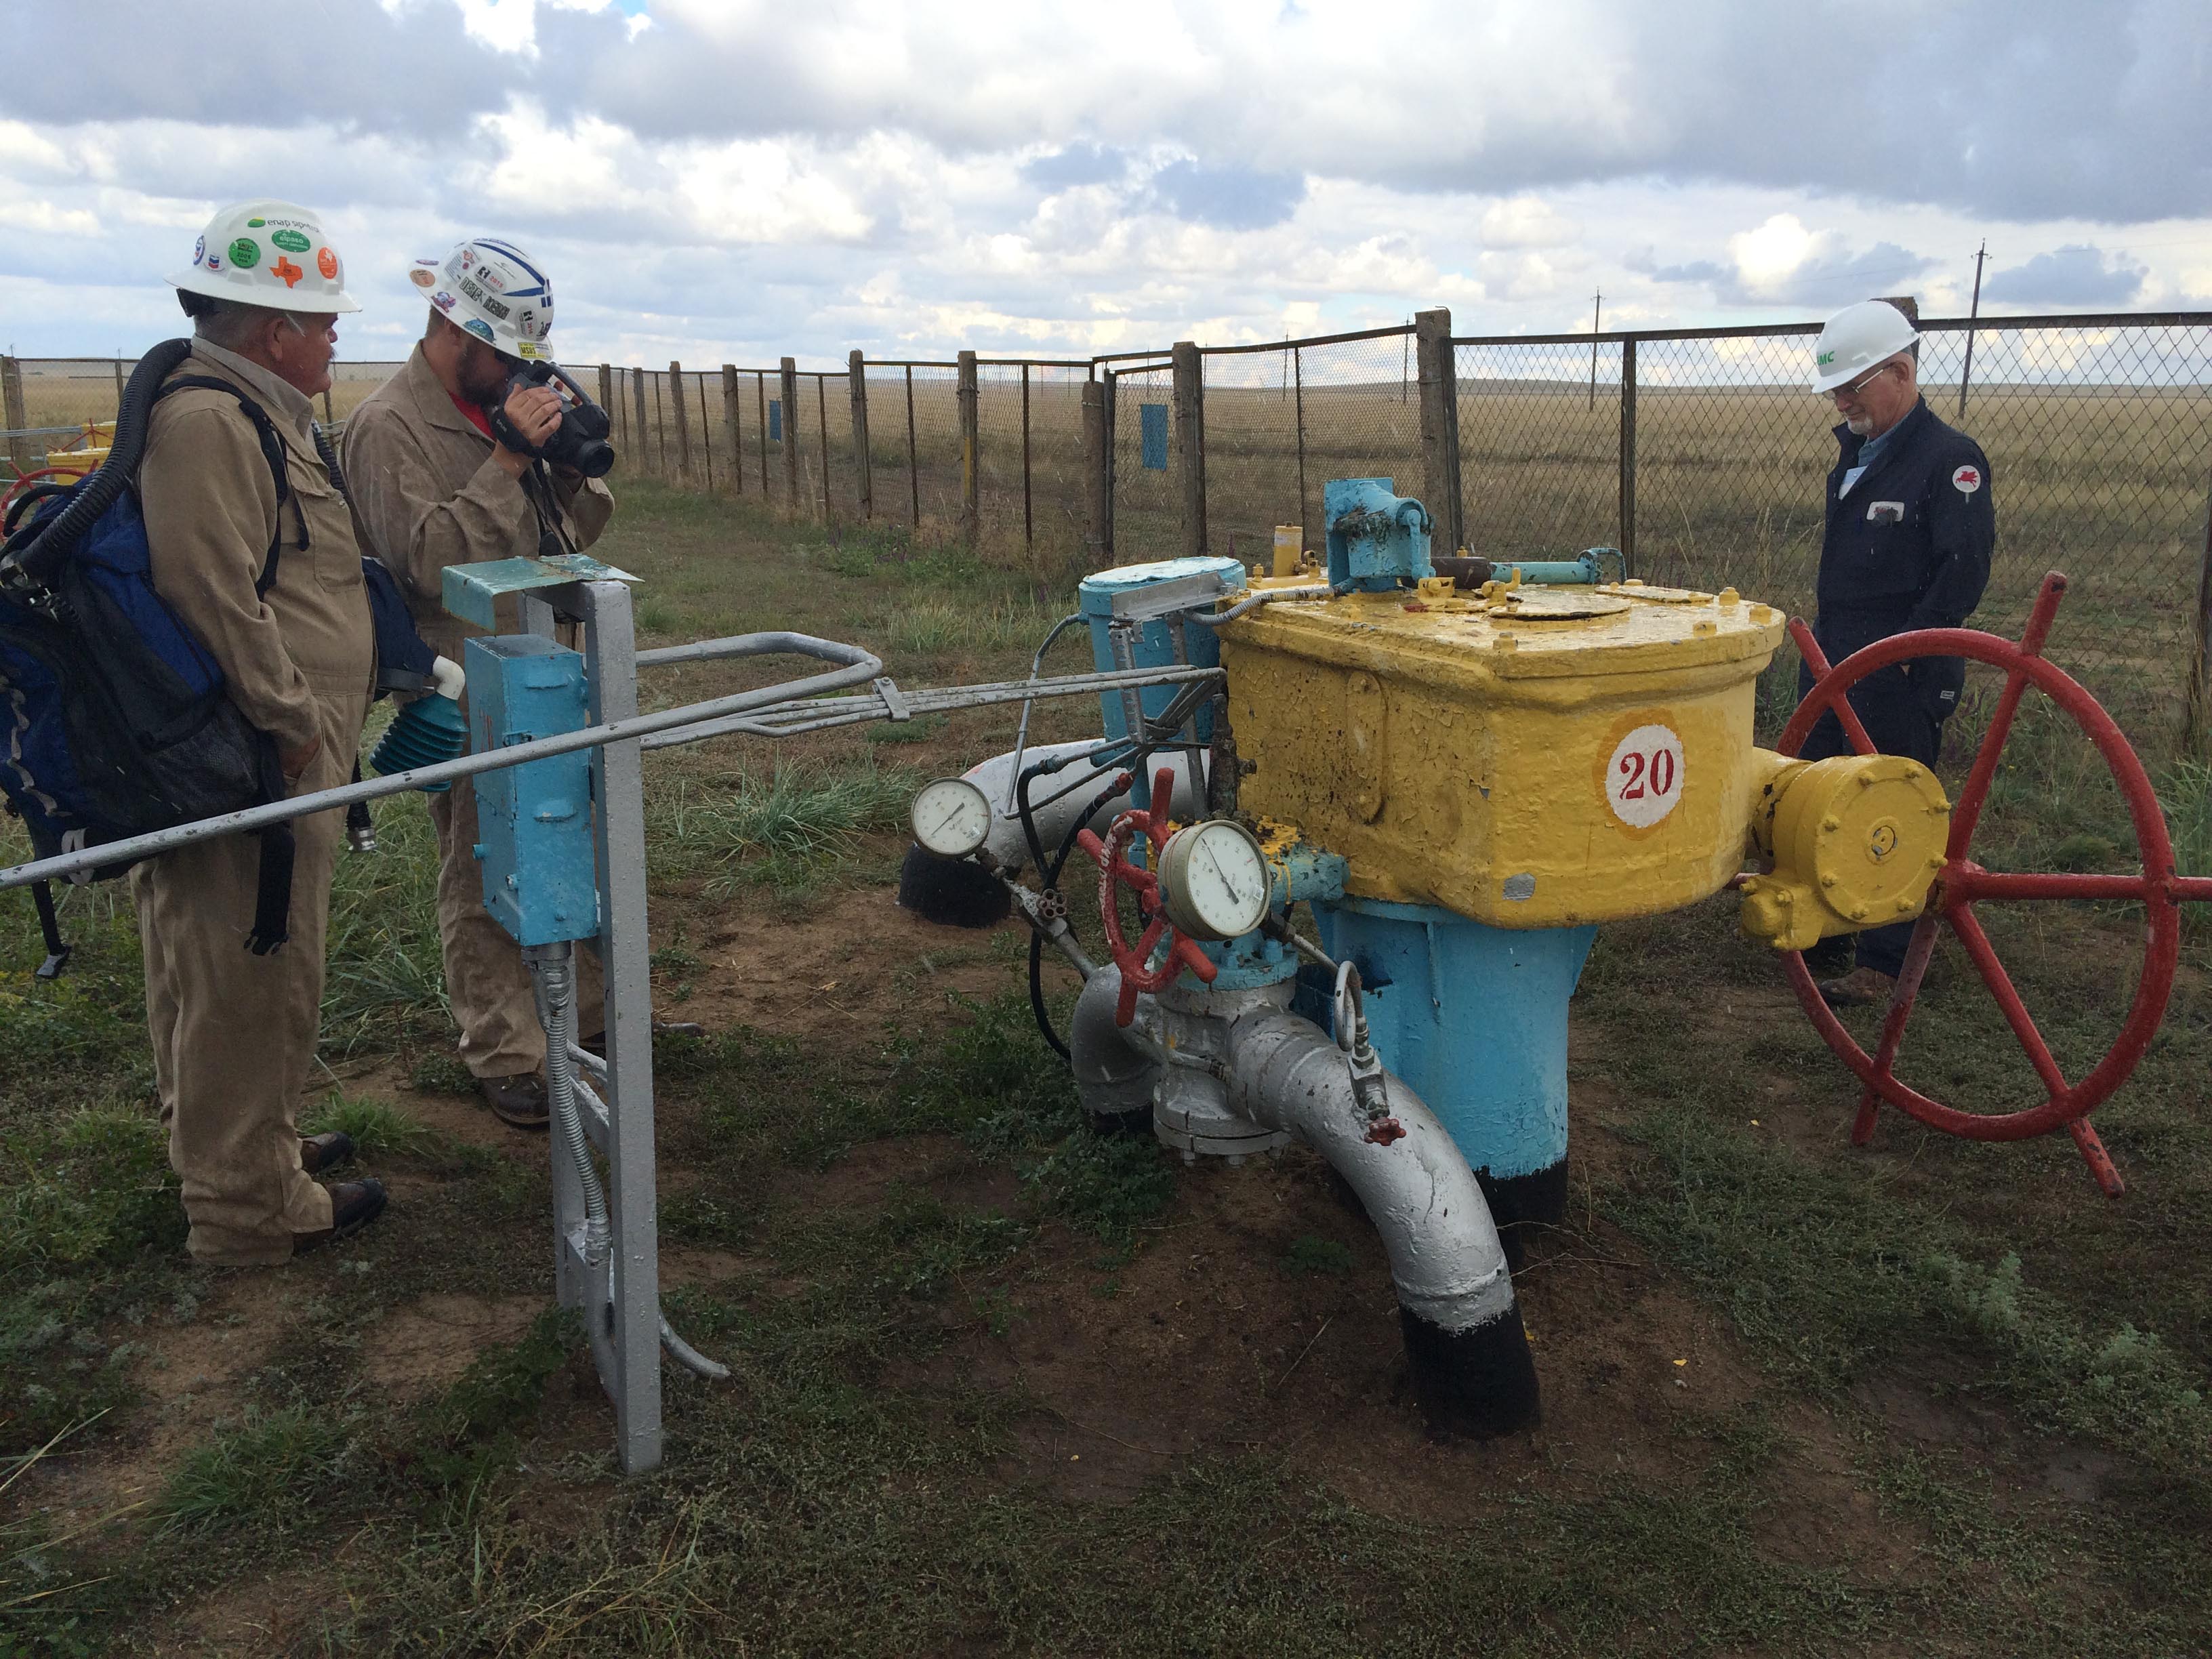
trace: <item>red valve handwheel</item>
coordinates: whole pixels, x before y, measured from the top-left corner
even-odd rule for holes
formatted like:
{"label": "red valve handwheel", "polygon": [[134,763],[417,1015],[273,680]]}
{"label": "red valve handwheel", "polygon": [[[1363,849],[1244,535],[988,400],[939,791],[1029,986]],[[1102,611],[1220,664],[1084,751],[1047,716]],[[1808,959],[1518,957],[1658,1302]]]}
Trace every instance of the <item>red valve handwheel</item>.
{"label": "red valve handwheel", "polygon": [[[1207,984],[1213,981],[1218,969],[1195,943],[1176,933],[1164,914],[1155,874],[1129,863],[1126,856],[1130,842],[1139,832],[1146,836],[1155,863],[1169,836],[1174,772],[1162,767],[1153,780],[1150,811],[1126,810],[1114,820],[1103,842],[1087,828],[1078,834],[1078,845],[1100,865],[1100,907],[1109,951],[1121,975],[1116,1024],[1126,1028],[1133,1022],[1138,994],[1167,989],[1186,968]],[[1117,889],[1129,887],[1137,896],[1139,909],[1146,924],[1136,945],[1129,945],[1121,922]],[[1157,968],[1146,965],[1164,937],[1169,947]]]}
{"label": "red valve handwheel", "polygon": [[[1870,1139],[1881,1100],[1935,1128],[1966,1138],[1993,1141],[2027,1139],[2065,1126],[2103,1191],[2117,1197],[2124,1185],[2086,1116],[2132,1073],[2160,1023],[2172,988],[2180,938],[2176,900],[2212,900],[2212,878],[2178,878],[2162,812],[2148,775],[2123,732],[2087,690],[2040,655],[2068,580],[2056,571],[2045,576],[2021,641],[1966,628],[1919,630],[1878,641],[1831,668],[1804,623],[1792,619],[1790,633],[1817,679],[1776,744],[1784,756],[1796,756],[1821,715],[1832,708],[1857,753],[1875,749],[1844,693],[1878,670],[1923,657],[1962,657],[2002,668],[2007,681],[1952,813],[1945,861],[1915,929],[1873,1056],[1861,1048],[1824,1001],[1800,951],[1784,952],[1788,977],[1815,1028],[1864,1086],[1851,1138],[1858,1145]],[[2143,861],[2141,874],[2027,874],[1988,871],[1967,854],[2022,697],[2031,685],[2048,696],[2093,741],[2122,792]],[[1972,911],[1980,900],[2124,899],[2145,905],[2144,965],[2121,1032],[2102,1060],[2077,1082],[2066,1080]],[[2001,1115],[1969,1113],[1944,1105],[1902,1082],[1893,1066],[1941,924],[1955,933],[2048,1092],[2041,1103]]]}

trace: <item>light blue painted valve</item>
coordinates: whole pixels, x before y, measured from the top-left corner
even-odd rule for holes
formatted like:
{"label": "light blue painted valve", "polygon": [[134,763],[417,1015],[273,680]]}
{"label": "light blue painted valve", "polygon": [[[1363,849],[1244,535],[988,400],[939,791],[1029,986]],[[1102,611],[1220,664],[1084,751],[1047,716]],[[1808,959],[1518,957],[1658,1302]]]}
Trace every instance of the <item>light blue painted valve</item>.
{"label": "light blue painted valve", "polygon": [[1431,556],[1431,516],[1419,501],[1395,495],[1390,477],[1332,479],[1325,483],[1323,507],[1329,584],[1337,590],[1387,591],[1401,583],[1435,574]]}

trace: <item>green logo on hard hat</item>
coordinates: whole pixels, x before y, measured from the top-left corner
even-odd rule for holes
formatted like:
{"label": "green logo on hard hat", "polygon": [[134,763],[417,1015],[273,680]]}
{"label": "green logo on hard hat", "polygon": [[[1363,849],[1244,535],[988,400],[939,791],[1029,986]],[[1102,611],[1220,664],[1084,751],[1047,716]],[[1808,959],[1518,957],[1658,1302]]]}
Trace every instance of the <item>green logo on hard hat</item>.
{"label": "green logo on hard hat", "polygon": [[1819,352],[1816,358],[1816,366],[1824,367],[1829,364],[1833,361],[1835,355],[1833,351]]}
{"label": "green logo on hard hat", "polygon": [[248,228],[258,228],[264,227],[266,222],[265,219],[258,217],[250,219],[247,222]]}
{"label": "green logo on hard hat", "polygon": [[242,270],[251,270],[258,264],[260,258],[260,249],[258,243],[252,239],[241,237],[234,240],[229,246],[228,253],[234,266]]}
{"label": "green logo on hard hat", "polygon": [[297,231],[289,229],[279,229],[271,233],[270,240],[279,249],[289,252],[303,253],[308,251],[312,245],[308,238]]}

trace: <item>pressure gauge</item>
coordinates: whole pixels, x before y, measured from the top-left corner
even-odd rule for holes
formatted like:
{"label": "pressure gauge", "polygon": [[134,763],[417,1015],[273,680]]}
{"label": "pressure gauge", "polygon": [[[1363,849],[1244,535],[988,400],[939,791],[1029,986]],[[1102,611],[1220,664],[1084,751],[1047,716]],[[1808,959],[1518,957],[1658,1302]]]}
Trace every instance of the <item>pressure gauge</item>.
{"label": "pressure gauge", "polygon": [[915,797],[909,816],[915,840],[926,850],[942,858],[965,858],[984,846],[992,823],[992,811],[988,799],[978,787],[963,778],[945,778],[927,783]]}
{"label": "pressure gauge", "polygon": [[1257,839],[1240,824],[1226,819],[1200,823],[1172,834],[1160,853],[1158,874],[1167,914],[1180,932],[1199,939],[1220,940],[1239,937],[1255,929],[1267,914],[1273,878]]}

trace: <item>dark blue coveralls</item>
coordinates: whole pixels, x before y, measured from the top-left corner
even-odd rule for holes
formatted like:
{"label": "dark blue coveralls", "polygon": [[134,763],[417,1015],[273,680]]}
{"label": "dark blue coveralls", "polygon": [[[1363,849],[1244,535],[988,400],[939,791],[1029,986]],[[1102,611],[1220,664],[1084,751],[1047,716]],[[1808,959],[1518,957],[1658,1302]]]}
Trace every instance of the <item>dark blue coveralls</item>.
{"label": "dark blue coveralls", "polygon": [[[1978,445],[1935,416],[1923,398],[1890,431],[1864,472],[1844,490],[1845,481],[1866,441],[1838,425],[1840,457],[1826,480],[1825,532],[1817,585],[1815,636],[1832,665],[1878,640],[1912,629],[1961,626],[1978,605],[1986,586],[1996,532],[1989,465]],[[1851,690],[1849,699],[1878,750],[1935,763],[1943,721],[1956,708],[1964,679],[1964,659],[1924,658],[1871,674]],[[1910,921],[1858,933],[1856,962],[1895,976],[1900,971],[1913,929]],[[1817,722],[1802,752],[1809,760],[1854,752],[1832,712]],[[1812,688],[1810,670],[1801,670],[1800,696]]]}

